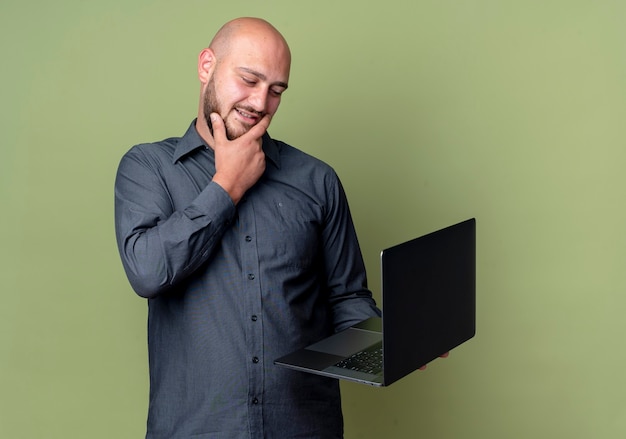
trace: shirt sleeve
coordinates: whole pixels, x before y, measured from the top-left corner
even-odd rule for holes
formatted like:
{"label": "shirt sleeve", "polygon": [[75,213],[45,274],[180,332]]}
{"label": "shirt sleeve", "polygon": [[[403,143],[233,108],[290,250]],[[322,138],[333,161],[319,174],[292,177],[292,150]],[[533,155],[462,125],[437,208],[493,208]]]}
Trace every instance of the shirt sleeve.
{"label": "shirt sleeve", "polygon": [[333,179],[329,185],[326,221],[322,234],[325,266],[330,305],[332,310],[335,330],[339,331],[370,317],[382,315],[376,304],[368,287],[365,267],[346,196],[343,188],[337,176],[333,174]]}
{"label": "shirt sleeve", "polygon": [[210,257],[235,214],[235,206],[226,192],[216,183],[210,182],[187,207],[181,210],[174,210],[167,188],[159,168],[159,162],[135,147],[122,158],[117,173],[115,184],[115,225],[117,242],[123,265],[130,283],[137,294],[143,297],[151,298],[169,290],[185,279]]}

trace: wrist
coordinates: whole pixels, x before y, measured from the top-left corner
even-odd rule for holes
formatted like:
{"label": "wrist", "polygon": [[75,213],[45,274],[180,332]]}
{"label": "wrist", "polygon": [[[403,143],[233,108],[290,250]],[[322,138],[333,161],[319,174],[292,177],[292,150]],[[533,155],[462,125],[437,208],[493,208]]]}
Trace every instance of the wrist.
{"label": "wrist", "polygon": [[235,184],[228,182],[228,180],[223,178],[216,173],[212,181],[221,187],[228,195],[236,206],[243,196],[246,191],[239,190]]}

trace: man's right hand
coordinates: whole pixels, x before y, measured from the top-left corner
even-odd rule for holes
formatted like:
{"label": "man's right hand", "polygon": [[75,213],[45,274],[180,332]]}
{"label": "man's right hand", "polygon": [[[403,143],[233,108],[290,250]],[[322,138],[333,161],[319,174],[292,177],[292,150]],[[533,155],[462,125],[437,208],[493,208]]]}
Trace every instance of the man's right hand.
{"label": "man's right hand", "polygon": [[216,171],[213,181],[221,186],[229,195],[236,205],[248,189],[254,185],[262,175],[265,169],[265,155],[262,149],[262,137],[270,123],[271,117],[266,115],[246,133],[232,141],[227,138],[223,119],[216,112],[210,115],[213,131],[213,142],[212,146],[214,150]]}

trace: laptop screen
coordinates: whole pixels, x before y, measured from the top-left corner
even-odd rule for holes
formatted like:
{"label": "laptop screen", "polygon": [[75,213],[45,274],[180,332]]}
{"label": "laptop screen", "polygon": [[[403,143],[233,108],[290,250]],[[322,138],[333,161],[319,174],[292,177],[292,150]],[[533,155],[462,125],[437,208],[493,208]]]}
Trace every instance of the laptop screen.
{"label": "laptop screen", "polygon": [[383,344],[385,385],[388,385],[440,356],[474,336],[475,332],[475,302],[476,230],[475,219],[471,219],[384,250],[381,255],[382,273]]}

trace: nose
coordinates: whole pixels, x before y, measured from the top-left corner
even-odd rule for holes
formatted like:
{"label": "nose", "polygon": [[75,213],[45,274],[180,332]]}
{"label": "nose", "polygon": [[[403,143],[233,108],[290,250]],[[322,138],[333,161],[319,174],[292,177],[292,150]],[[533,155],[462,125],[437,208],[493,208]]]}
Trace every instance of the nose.
{"label": "nose", "polygon": [[251,94],[248,100],[250,104],[254,110],[260,113],[265,113],[267,109],[267,102],[269,90],[264,89],[263,87],[259,87]]}

